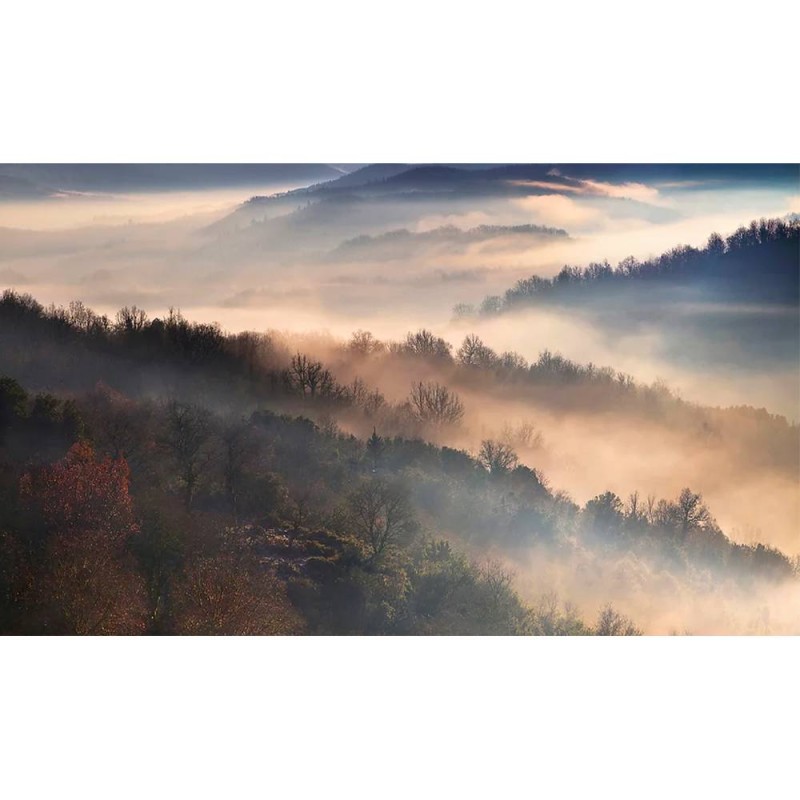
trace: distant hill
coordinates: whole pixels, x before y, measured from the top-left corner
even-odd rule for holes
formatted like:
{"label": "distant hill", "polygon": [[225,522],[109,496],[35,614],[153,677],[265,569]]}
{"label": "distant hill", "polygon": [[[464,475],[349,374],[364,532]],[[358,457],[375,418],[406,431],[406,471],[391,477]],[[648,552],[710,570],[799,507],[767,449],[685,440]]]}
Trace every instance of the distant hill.
{"label": "distant hill", "polygon": [[608,262],[594,263],[584,267],[566,266],[553,278],[544,278],[536,275],[520,280],[501,296],[486,297],[480,308],[480,313],[492,315],[539,303],[580,303],[611,299],[624,293],[627,302],[631,292],[646,293],[665,287],[696,289],[717,300],[735,300],[794,305],[800,304],[800,221],[791,218],[754,221],[724,239],[718,234],[712,234],[704,248],[678,246],[658,257],[642,261],[629,257],[613,268]]}
{"label": "distant hill", "polygon": [[348,189],[369,184],[377,181],[381,181],[407,171],[410,165],[404,164],[374,164],[363,167],[338,178],[328,184],[328,188],[333,187],[337,189]]}
{"label": "distant hill", "polygon": [[346,240],[332,252],[332,256],[346,258],[358,257],[393,258],[409,257],[436,248],[447,248],[448,252],[465,248],[470,245],[497,240],[513,240],[517,242],[524,239],[568,238],[567,231],[560,229],[527,224],[514,226],[494,225],[483,225],[467,229],[462,229],[455,226],[441,226],[428,231],[414,232],[404,228],[373,236],[363,235]]}
{"label": "distant hill", "polygon": [[487,296],[479,306],[460,304],[454,308],[456,317],[489,317],[537,309],[555,309],[588,318],[614,340],[641,332],[654,333],[663,354],[672,363],[696,368],[700,365],[710,368],[725,364],[744,370],[769,364],[796,365],[800,326],[800,222],[776,220],[753,222],[725,238],[712,233],[706,248],[676,247],[658,257],[642,261],[627,257],[614,268],[605,261],[584,267],[566,266],[553,279],[534,275],[520,280],[501,295]]}

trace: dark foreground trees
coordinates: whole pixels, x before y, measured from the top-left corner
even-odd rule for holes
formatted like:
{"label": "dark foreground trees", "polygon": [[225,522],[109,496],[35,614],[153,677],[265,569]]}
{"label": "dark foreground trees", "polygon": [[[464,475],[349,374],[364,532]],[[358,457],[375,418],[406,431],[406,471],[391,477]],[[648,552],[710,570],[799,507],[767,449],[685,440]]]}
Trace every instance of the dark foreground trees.
{"label": "dark foreground trees", "polygon": [[[582,559],[590,572],[603,559],[621,555],[689,579],[695,567],[721,581],[796,581],[794,564],[772,547],[735,545],[720,532],[698,494],[686,489],[674,501],[601,494],[581,510],[562,494],[552,492],[537,471],[518,464],[510,446],[488,440],[480,461],[463,452],[376,433],[365,442],[302,418],[261,411],[238,421],[168,404],[144,405],[103,392],[73,399],[80,423],[64,429],[31,414],[37,402],[23,391],[9,416],[10,444],[0,445],[0,630],[9,633],[107,633],[286,634],[290,633],[579,634],[630,635],[638,626],[606,608],[591,628],[573,608],[550,596],[524,602],[516,586],[532,587],[500,561],[474,563],[459,551],[458,542],[467,542],[473,552],[531,553],[558,560]],[[201,451],[204,459],[187,506],[186,464]],[[133,467],[118,449],[132,437],[115,433],[136,431]],[[38,404],[59,413],[63,400]],[[68,429],[77,441],[60,445]],[[60,446],[63,454],[52,459],[48,454]],[[175,439],[164,438],[171,425]]]}
{"label": "dark foreground trees", "polygon": [[[178,634],[223,635],[319,633],[476,634],[589,633],[576,619],[525,605],[514,588],[512,575],[499,562],[473,563],[446,541],[430,536],[420,526],[418,490],[400,475],[395,459],[410,443],[420,454],[441,452],[427,445],[373,436],[370,449],[352,438],[320,431],[304,419],[281,418],[262,412],[248,421],[229,422],[201,409],[173,404],[155,405],[144,415],[138,405],[103,392],[81,399],[79,407],[92,411],[113,400],[115,413],[92,414],[86,433],[53,462],[26,467],[33,451],[0,450],[0,487],[5,501],[0,509],[0,630],[5,633],[62,634]],[[113,434],[126,415],[141,437],[133,473]],[[187,468],[204,448],[203,467],[187,505]],[[10,422],[14,430],[29,419],[30,400],[24,392]],[[471,470],[479,467],[463,454]]]}

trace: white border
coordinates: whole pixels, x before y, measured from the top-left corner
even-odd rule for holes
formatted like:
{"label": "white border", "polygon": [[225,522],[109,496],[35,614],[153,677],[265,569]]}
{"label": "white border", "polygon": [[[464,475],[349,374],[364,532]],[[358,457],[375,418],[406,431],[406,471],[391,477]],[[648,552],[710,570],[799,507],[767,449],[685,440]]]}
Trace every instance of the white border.
{"label": "white border", "polygon": [[796,797],[798,695],[796,639],[626,639],[313,639],[35,639],[6,641],[4,679],[11,714],[5,715],[0,742],[8,798],[72,797],[93,798],[191,797],[508,798],[512,797],[713,798]]}
{"label": "white border", "polygon": [[[476,3],[410,0],[396,5],[356,2],[190,4],[149,0],[126,4],[79,1],[16,3],[3,10],[1,161],[471,162],[532,161],[798,162],[796,71],[797,4],[764,0],[756,6],[678,0],[666,6],[638,2]],[[4,796],[16,798],[65,797],[452,797],[775,798],[796,796],[799,639],[477,640],[308,639],[296,640],[5,639],[1,643],[5,699],[1,739]]]}
{"label": "white border", "polygon": [[684,0],[653,6],[632,0],[568,0],[547,4],[496,0],[492,3],[410,0],[395,6],[364,0],[283,4],[230,0],[220,5],[147,0],[121,5],[97,0],[41,1],[4,7],[0,73],[3,77],[1,159],[19,161],[120,161],[359,162],[390,161],[443,162],[550,161],[797,162],[796,33],[800,21],[796,3],[763,0],[757,6]]}

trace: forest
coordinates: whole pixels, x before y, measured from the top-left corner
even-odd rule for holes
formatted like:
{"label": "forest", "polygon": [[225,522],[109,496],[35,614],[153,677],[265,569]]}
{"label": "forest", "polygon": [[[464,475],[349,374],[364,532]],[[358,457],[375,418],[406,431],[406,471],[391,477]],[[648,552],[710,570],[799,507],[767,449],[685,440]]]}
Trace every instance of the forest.
{"label": "forest", "polygon": [[[748,450],[751,465],[791,474],[796,470],[798,426],[755,408],[714,409],[686,402],[662,385],[644,385],[613,369],[579,364],[546,350],[531,364],[515,352],[496,352],[472,333],[456,348],[427,328],[395,341],[381,341],[365,330],[336,342],[268,333],[227,333],[217,325],[190,322],[176,308],[160,318],[126,305],[111,319],[79,303],[44,307],[29,295],[7,290],[0,300],[0,631],[27,634],[564,634],[629,635],[645,632],[703,632],[713,624],[701,616],[665,631],[657,609],[640,607],[620,589],[621,582],[668,605],[719,605],[732,631],[792,633],[794,607],[775,613],[784,598],[797,598],[800,558],[764,541],[737,542],[724,533],[702,491],[688,484],[668,495],[603,490],[579,504],[539,466],[548,432],[527,421],[490,431],[473,421],[474,407],[502,394],[564,414],[623,415],[651,426],[681,427],[730,453]],[[558,589],[545,574],[570,573]]]}
{"label": "forest", "polygon": [[586,301],[599,294],[613,292],[616,300],[630,301],[629,292],[638,292],[637,301],[646,301],[648,293],[664,287],[696,289],[718,301],[740,300],[796,306],[800,295],[800,275],[798,271],[798,249],[800,245],[800,219],[795,215],[787,219],[762,219],[740,227],[726,238],[715,232],[710,235],[705,247],[677,246],[657,257],[642,260],[632,257],[624,258],[614,269],[607,261],[591,263],[584,268],[566,265],[553,277],[548,279],[536,275],[520,280],[503,294],[486,297],[477,309],[467,304],[456,305],[455,312],[458,316],[499,314],[529,304],[540,302],[568,303]]}

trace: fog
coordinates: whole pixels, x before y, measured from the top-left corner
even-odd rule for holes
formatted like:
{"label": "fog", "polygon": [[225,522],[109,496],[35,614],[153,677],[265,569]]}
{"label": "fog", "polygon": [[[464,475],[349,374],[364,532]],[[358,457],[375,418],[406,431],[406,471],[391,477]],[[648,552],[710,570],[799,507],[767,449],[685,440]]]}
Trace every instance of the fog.
{"label": "fog", "polygon": [[532,551],[527,560],[505,562],[514,574],[522,595],[533,604],[552,602],[553,596],[563,601],[568,597],[587,618],[594,618],[604,605],[608,596],[613,596],[615,607],[638,622],[646,633],[660,635],[800,635],[800,591],[794,583],[776,585],[764,584],[742,588],[733,581],[721,582],[701,572],[689,578],[663,570],[633,556],[613,558],[599,556],[587,551],[580,551],[570,560],[553,558],[542,552]]}
{"label": "fog", "polygon": [[[755,218],[783,217],[800,209],[798,186],[683,184],[577,179],[556,175],[544,181],[516,183],[510,196],[430,193],[330,196],[291,194],[296,185],[73,196],[0,203],[0,285],[31,293],[44,304],[79,300],[111,318],[123,304],[144,307],[152,318],[178,307],[190,321],[219,323],[226,331],[269,331],[288,349],[319,357],[343,383],[360,377],[395,403],[403,403],[414,380],[438,380],[458,393],[467,409],[461,427],[431,433],[433,441],[477,453],[481,440],[502,438],[512,427],[527,423],[540,435],[535,444],[516,444],[520,461],[545,475],[552,489],[564,491],[579,505],[604,492],[673,498],[686,486],[701,494],[723,531],[734,541],[774,545],[790,555],[800,554],[799,438],[800,388],[797,297],[776,308],[666,291],[647,309],[615,307],[611,313],[590,306],[528,308],[507,315],[454,319],[453,306],[501,294],[522,277],[555,275],[563,266],[655,256],[679,244],[703,246],[713,231],[726,235]],[[498,553],[515,569],[521,592],[533,600],[543,592],[556,592],[594,614],[609,597],[652,632],[797,632],[800,604],[795,588],[762,588],[749,593],[711,583],[699,572],[687,580],[633,557],[607,558],[580,551],[565,562],[541,553]],[[398,341],[423,326],[446,340],[455,352],[467,334],[476,334],[495,352],[514,351],[532,363],[546,350],[630,375],[638,385],[658,384],[689,403],[648,414],[595,402],[591,390],[564,387],[535,391],[519,385],[494,386],[488,377],[472,380],[447,365],[423,364],[382,355],[357,361],[343,347],[354,330],[367,330],[383,341]],[[742,341],[710,323],[723,315],[739,328],[748,317],[759,320]],[[365,438],[371,425],[344,416],[337,421],[342,429]],[[744,405],[767,410],[765,416],[720,409]],[[777,334],[763,332],[769,319],[777,319]],[[261,193],[270,199],[244,202]]]}
{"label": "fog", "polygon": [[[663,413],[633,415],[629,407],[601,406],[590,388],[553,387],[545,391],[529,391],[523,386],[494,386],[489,377],[473,378],[448,368],[383,356],[353,362],[332,339],[277,334],[289,351],[303,351],[321,358],[343,382],[359,377],[372,386],[377,386],[391,402],[403,402],[415,380],[437,380],[455,389],[466,405],[465,422],[457,429],[431,434],[437,442],[477,453],[482,439],[502,439],[505,429],[528,423],[542,436],[536,447],[515,444],[522,462],[544,473],[554,489],[566,491],[580,504],[608,490],[624,498],[636,490],[642,496],[676,496],[686,485],[703,494],[724,531],[734,540],[749,543],[758,541],[779,547],[790,554],[800,553],[800,494],[797,489],[800,472],[800,429],[778,420],[774,422],[734,411],[702,411],[696,420],[680,406]],[[368,435],[369,424],[349,428],[360,437]]]}

